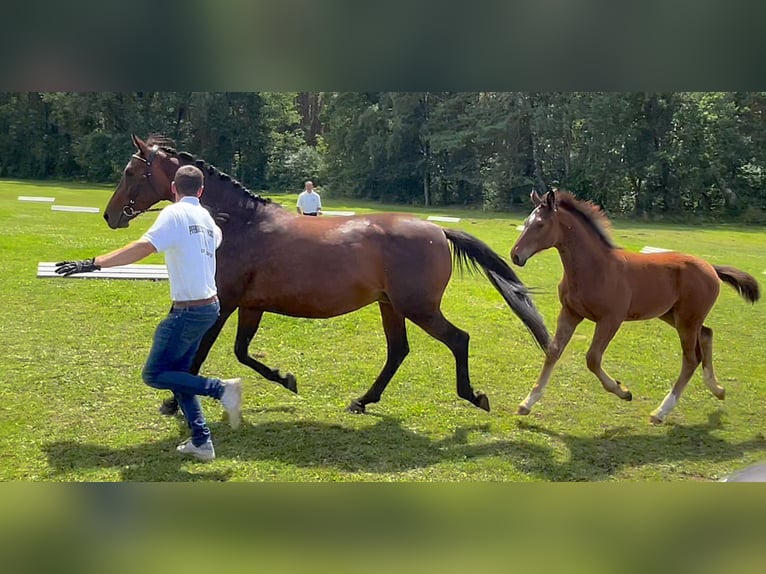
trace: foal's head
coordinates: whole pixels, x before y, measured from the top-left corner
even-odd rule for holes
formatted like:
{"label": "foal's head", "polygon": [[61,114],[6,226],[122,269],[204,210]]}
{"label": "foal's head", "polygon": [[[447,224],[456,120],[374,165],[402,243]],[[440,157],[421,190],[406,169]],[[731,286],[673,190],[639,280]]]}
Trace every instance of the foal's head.
{"label": "foal's head", "polygon": [[511,250],[511,258],[514,264],[524,266],[527,260],[540,251],[550,248],[558,242],[560,234],[559,226],[554,222],[557,214],[556,195],[555,191],[548,192],[541,198],[536,191],[532,191],[531,196],[535,208],[524,222],[524,229]]}
{"label": "foal's head", "polygon": [[[596,246],[608,250],[617,248],[609,234],[610,223],[599,207],[587,201],[579,200],[567,192],[553,190],[540,197],[534,190],[531,195],[535,208],[526,220],[521,234],[511,251],[511,259],[516,265],[523,266],[529,258],[541,251],[551,247],[561,247],[576,241],[578,247]],[[573,233],[574,228],[582,229],[584,234]],[[585,236],[593,240],[586,243],[581,242]]]}

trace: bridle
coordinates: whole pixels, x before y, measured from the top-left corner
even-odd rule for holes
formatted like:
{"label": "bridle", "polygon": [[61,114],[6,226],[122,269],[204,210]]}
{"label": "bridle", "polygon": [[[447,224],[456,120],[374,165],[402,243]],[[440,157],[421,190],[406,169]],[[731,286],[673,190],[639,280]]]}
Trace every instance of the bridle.
{"label": "bridle", "polygon": [[[147,166],[144,175],[153,192],[158,195],[151,178],[152,174],[151,166],[153,161],[157,154],[159,149],[159,145],[154,145],[151,149],[148,158],[144,158],[139,155],[139,153],[133,153],[132,158],[139,160]],[[134,189],[129,196],[128,204],[124,206],[122,211],[124,215],[132,219],[143,213],[155,211],[161,211],[161,208],[153,208],[142,210],[136,210],[132,207],[135,203],[138,192],[138,188],[134,188]]]}

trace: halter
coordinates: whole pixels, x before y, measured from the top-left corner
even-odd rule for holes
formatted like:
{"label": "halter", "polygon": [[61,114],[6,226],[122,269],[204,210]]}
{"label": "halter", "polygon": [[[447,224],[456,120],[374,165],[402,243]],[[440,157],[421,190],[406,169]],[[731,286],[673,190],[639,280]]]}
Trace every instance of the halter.
{"label": "halter", "polygon": [[[157,195],[157,191],[152,182],[151,177],[152,173],[151,169],[152,163],[157,154],[159,147],[158,145],[154,145],[151,149],[148,158],[143,158],[137,153],[132,154],[132,158],[137,159],[146,164],[147,168],[144,176],[152,190]],[[134,218],[143,213],[155,211],[161,211],[161,208],[153,208],[142,210],[135,210],[133,206],[135,202],[138,191],[137,187],[130,194],[128,204],[123,207],[123,214],[130,218]]]}

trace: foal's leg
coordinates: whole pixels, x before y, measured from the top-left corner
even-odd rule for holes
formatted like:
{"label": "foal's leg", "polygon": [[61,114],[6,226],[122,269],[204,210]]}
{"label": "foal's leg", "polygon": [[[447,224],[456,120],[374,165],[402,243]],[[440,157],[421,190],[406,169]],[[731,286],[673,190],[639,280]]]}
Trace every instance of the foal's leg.
{"label": "foal's leg", "polygon": [[367,404],[378,402],[384,390],[409,352],[404,316],[395,310],[389,301],[379,303],[383,326],[387,342],[387,357],[384,367],[371,387],[362,397],[352,400],[346,410],[352,413],[364,413]]}
{"label": "foal's leg", "polygon": [[[725,389],[719,385],[713,369],[712,358],[713,332],[711,328],[704,325],[701,327],[698,345],[698,357],[702,361],[703,376],[703,380],[713,395],[720,400],[725,400]],[[676,328],[674,313],[671,311],[659,318]]]}
{"label": "foal's leg", "polygon": [[713,348],[713,332],[711,328],[703,325],[701,329],[699,341],[702,357],[702,361],[703,379],[705,383],[715,397],[721,400],[725,400],[725,389],[719,385],[714,372],[712,360]]}
{"label": "foal's leg", "polygon": [[[220,333],[228,318],[236,307],[222,307],[217,321],[208,331],[204,336],[196,353],[190,369],[190,374],[198,375],[202,365],[208,356],[209,352]],[[172,416],[180,409],[174,395],[164,400],[159,408],[160,413],[168,416]]]}
{"label": "foal's leg", "polygon": [[556,332],[549,346],[543,367],[537,381],[527,396],[518,406],[516,414],[523,415],[529,414],[533,405],[540,400],[549,381],[555,366],[576,328],[583,318],[573,313],[567,307],[562,307],[557,322]]}
{"label": "foal's leg", "polygon": [[490,411],[489,400],[483,392],[475,392],[470,383],[468,364],[468,354],[469,334],[450,323],[443,315],[438,308],[434,313],[426,315],[422,314],[407,315],[410,319],[430,335],[445,344],[452,352],[456,361],[457,395],[470,402],[476,406],[486,411]]}
{"label": "foal's leg", "polygon": [[690,326],[680,325],[677,328],[681,340],[682,354],[682,367],[679,376],[670,393],[668,393],[660,405],[650,415],[651,422],[655,424],[661,424],[667,415],[676,405],[695,370],[701,360],[698,350],[700,349],[700,337],[701,325]]}
{"label": "foal's leg", "polygon": [[263,311],[256,309],[247,309],[240,307],[239,314],[239,320],[234,349],[237,359],[243,364],[253,369],[265,378],[273,382],[280,384],[292,392],[297,393],[297,385],[295,376],[289,372],[285,377],[281,376],[278,370],[271,369],[248,354],[249,346],[258,329],[263,315]]}
{"label": "foal's leg", "polygon": [[588,369],[596,375],[605,390],[614,394],[620,398],[628,401],[632,400],[632,394],[627,387],[618,381],[614,380],[603,370],[602,365],[603,355],[607,347],[619,329],[622,321],[611,318],[606,318],[596,323],[594,335],[586,357]]}

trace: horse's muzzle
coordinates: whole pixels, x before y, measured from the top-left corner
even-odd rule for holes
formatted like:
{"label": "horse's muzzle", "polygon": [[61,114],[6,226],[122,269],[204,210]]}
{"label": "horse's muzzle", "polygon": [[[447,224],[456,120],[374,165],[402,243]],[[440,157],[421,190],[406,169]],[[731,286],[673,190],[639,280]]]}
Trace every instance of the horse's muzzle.
{"label": "horse's muzzle", "polygon": [[523,267],[524,266],[526,262],[526,258],[521,258],[518,254],[517,252],[512,252],[511,255],[511,259],[514,264],[518,266]]}
{"label": "horse's muzzle", "polygon": [[106,222],[111,229],[125,228],[129,226],[129,220],[126,216],[125,218],[121,212],[118,217],[111,217],[110,219],[109,213],[105,212],[103,216]]}

